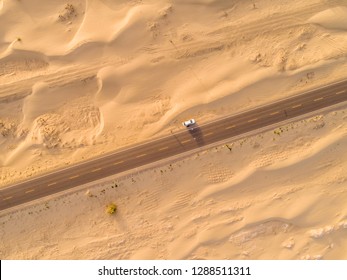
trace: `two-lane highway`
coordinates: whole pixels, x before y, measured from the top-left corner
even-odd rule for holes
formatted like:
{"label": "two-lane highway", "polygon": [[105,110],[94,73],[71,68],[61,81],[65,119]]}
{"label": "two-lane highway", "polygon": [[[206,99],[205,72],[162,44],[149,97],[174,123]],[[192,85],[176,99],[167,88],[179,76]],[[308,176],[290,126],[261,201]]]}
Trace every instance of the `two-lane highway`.
{"label": "two-lane highway", "polygon": [[187,130],[182,128],[182,131],[162,138],[139,144],[133,147],[119,150],[112,154],[85,162],[10,186],[0,189],[0,210],[2,210],[56,193],[115,174],[167,158],[239,135],[280,122],[339,103],[347,101],[347,81],[343,81],[288,98],[235,115],[205,124],[199,124],[192,129]]}

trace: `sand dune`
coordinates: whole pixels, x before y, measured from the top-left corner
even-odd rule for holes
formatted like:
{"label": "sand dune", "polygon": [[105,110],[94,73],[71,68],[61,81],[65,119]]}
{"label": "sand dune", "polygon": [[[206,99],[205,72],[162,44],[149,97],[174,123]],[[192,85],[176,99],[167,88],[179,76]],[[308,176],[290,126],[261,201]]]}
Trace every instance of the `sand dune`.
{"label": "sand dune", "polygon": [[28,51],[20,50],[12,50],[0,59],[0,65],[1,69],[0,72],[0,76],[5,75],[9,75],[14,73],[18,71],[21,72],[33,72],[44,69],[48,66],[47,59],[45,56],[40,53]]}
{"label": "sand dune", "polygon": [[[18,1],[2,0],[0,6],[0,184],[4,186],[112,151],[118,148],[181,130],[181,121],[192,117],[202,123],[346,78],[347,62],[346,4],[344,0],[276,1],[224,1],[220,0],[130,1],[92,0],[51,1],[25,0]],[[1,230],[1,254],[6,258],[268,258],[312,259],[325,258],[345,258],[345,214],[346,135],[344,110],[319,116],[230,144],[229,148],[220,147],[163,167],[120,180],[117,192],[108,185],[89,189],[96,197],[80,193],[17,212],[1,217],[4,226]],[[103,187],[120,207],[115,219],[103,215],[103,207],[108,201],[102,191]],[[32,232],[32,241],[24,240],[22,232]],[[55,220],[63,220],[60,226]]]}
{"label": "sand dune", "polygon": [[308,20],[308,22],[315,23],[321,25],[326,28],[333,29],[339,29],[346,30],[347,26],[347,8],[345,7],[339,6],[341,7],[335,7],[321,12],[315,15]]}

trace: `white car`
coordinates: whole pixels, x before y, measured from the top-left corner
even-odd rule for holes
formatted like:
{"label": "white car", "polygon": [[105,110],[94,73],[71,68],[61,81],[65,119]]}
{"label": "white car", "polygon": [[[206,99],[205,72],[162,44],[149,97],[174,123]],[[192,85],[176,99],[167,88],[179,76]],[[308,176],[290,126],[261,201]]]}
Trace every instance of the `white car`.
{"label": "white car", "polygon": [[191,120],[188,120],[182,123],[183,126],[188,127],[189,127],[195,124],[196,123],[194,119],[189,119]]}

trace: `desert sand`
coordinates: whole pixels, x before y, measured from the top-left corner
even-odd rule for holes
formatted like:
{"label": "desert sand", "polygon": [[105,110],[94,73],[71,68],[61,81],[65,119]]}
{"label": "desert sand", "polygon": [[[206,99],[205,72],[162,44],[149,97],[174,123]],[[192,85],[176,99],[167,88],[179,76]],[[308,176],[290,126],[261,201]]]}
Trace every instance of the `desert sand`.
{"label": "desert sand", "polygon": [[[4,186],[53,170],[181,129],[181,121],[193,117],[200,123],[238,112],[310,89],[347,78],[347,2],[342,0],[282,1],[277,0],[249,1],[197,0],[159,1],[114,1],[108,0],[72,1],[2,0],[0,6],[0,184]],[[312,117],[237,140],[161,166],[81,187],[80,191],[1,214],[0,241],[1,258],[48,259],[158,258],[171,259],[200,258],[293,259],[346,259],[347,208],[346,157],[346,117],[344,108],[338,107]],[[115,216],[105,215],[105,205],[113,201],[119,206]]]}
{"label": "desert sand", "polygon": [[[347,245],[347,163],[347,110],[340,110],[324,115],[319,115],[219,146],[164,165],[122,176],[115,176],[97,184],[91,184],[69,194],[57,197],[0,215],[0,252],[3,259],[222,259],[346,259]],[[106,206],[111,203],[117,204],[117,213],[112,215],[106,213]]]}

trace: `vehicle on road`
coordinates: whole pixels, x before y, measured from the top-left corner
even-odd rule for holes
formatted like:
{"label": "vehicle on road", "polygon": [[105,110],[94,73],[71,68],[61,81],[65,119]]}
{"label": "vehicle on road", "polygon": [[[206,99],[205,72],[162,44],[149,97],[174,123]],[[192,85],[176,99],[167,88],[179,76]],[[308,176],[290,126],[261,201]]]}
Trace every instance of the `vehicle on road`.
{"label": "vehicle on road", "polygon": [[188,120],[182,123],[182,125],[188,128],[189,127],[193,126],[196,122],[194,119],[189,119],[191,120]]}

